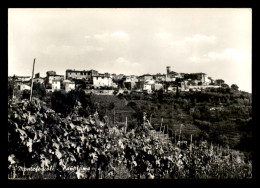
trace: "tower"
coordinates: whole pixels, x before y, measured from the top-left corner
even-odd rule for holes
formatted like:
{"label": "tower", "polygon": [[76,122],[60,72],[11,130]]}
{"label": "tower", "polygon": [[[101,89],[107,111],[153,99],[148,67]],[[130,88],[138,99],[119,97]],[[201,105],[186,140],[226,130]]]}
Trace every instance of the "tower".
{"label": "tower", "polygon": [[170,70],[170,66],[165,67],[167,68],[167,78],[169,76]]}

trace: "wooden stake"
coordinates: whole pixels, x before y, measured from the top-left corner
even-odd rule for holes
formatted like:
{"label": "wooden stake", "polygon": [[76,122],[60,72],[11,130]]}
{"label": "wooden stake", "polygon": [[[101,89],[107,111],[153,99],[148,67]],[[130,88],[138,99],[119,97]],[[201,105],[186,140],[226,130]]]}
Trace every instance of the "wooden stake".
{"label": "wooden stake", "polygon": [[126,123],[125,132],[126,134],[127,128],[127,115],[126,117]]}
{"label": "wooden stake", "polygon": [[31,83],[31,87],[30,98],[30,102],[32,100],[32,96],[33,82],[34,68],[35,63],[35,59],[34,57],[33,67],[32,74]]}
{"label": "wooden stake", "polygon": [[24,177],[25,174],[25,164],[24,162],[23,174]]}
{"label": "wooden stake", "polygon": [[163,133],[164,135],[165,128],[165,124],[163,127]]}
{"label": "wooden stake", "polygon": [[176,142],[176,129],[175,131],[175,144]]}
{"label": "wooden stake", "polygon": [[161,133],[162,121],[163,123],[163,118],[161,120],[160,131]]}
{"label": "wooden stake", "polygon": [[181,137],[181,130],[182,126],[181,124],[180,128],[179,141],[180,143],[181,139],[180,141]]}
{"label": "wooden stake", "polygon": [[190,151],[192,151],[192,135],[191,133],[191,138],[190,147]]}
{"label": "wooden stake", "polygon": [[115,109],[113,112],[113,118],[114,116],[113,121],[115,125]]}

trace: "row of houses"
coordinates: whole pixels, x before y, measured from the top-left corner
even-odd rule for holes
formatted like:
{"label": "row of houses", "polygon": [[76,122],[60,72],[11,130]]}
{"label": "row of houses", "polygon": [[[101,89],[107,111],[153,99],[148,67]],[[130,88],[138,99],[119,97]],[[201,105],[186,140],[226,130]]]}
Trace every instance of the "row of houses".
{"label": "row of houses", "polygon": [[[214,84],[214,80],[210,77],[209,77],[204,73],[194,73],[190,74],[182,73],[178,73],[170,70],[170,66],[166,66],[166,74],[162,74],[158,73],[153,75],[149,74],[145,74],[140,76],[132,75],[127,76],[122,74],[99,73],[98,71],[94,70],[77,70],[67,69],[65,75],[59,75],[54,71],[50,71],[46,72],[46,77],[40,77],[40,73],[35,74],[32,82],[37,83],[44,85],[46,90],[49,92],[54,92],[54,91],[63,89],[67,92],[75,89],[79,85],[78,80],[85,84],[90,88],[95,90],[100,88],[119,89],[123,89],[131,91],[135,91],[151,93],[154,91],[162,89],[167,92],[175,92],[178,88],[181,91],[198,90],[202,90],[208,87],[219,87]],[[17,85],[19,90],[30,89],[31,77],[24,77],[18,76],[16,80]]]}

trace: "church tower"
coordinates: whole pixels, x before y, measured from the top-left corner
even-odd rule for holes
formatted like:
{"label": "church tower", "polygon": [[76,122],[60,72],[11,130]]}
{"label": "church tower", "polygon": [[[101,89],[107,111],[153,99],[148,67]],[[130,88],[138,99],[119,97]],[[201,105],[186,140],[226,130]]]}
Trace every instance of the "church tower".
{"label": "church tower", "polygon": [[167,78],[169,76],[170,70],[170,66],[165,67],[167,68]]}

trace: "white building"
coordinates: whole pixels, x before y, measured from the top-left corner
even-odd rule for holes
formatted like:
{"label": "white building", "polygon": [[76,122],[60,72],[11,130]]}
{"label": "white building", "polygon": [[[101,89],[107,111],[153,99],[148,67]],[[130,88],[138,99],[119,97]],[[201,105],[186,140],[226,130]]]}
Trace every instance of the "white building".
{"label": "white building", "polygon": [[68,92],[72,90],[75,90],[75,83],[69,80],[64,80],[63,82],[65,86],[65,92]]}
{"label": "white building", "polygon": [[176,92],[177,91],[177,87],[175,86],[169,86],[167,91],[170,92]]}
{"label": "white building", "polygon": [[53,81],[52,79],[52,92],[57,91],[55,90],[60,90],[60,86],[61,86],[60,80],[58,80],[54,79]]}
{"label": "white building", "polygon": [[146,93],[152,93],[152,85],[150,84],[144,84],[143,90],[146,91],[148,92]]}
{"label": "white building", "polygon": [[53,83],[53,80],[57,80],[55,81],[60,80],[58,81],[64,80],[64,76],[62,75],[51,75],[47,77],[48,83],[51,84]]}
{"label": "white building", "polygon": [[164,88],[163,85],[164,84],[156,83],[154,86],[154,90],[159,90]]}
{"label": "white building", "polygon": [[26,90],[30,90],[31,88],[31,87],[25,84],[20,84],[22,85],[18,85],[18,90],[22,90],[20,91]]}
{"label": "white building", "polygon": [[112,87],[113,85],[112,78],[107,76],[93,76],[93,84],[94,88],[105,87]]}

